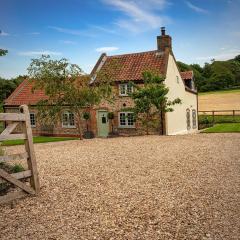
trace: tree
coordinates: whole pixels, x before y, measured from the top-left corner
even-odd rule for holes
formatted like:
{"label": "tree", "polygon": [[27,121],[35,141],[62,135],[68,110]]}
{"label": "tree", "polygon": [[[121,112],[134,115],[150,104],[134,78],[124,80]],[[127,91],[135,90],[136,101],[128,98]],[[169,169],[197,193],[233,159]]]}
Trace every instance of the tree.
{"label": "tree", "polygon": [[90,113],[88,112],[84,112],[83,115],[83,117],[86,122],[86,129],[88,133],[89,130],[88,122],[90,119]]}
{"label": "tree", "polygon": [[240,55],[237,55],[234,59],[235,61],[240,62]]}
{"label": "tree", "polygon": [[[4,56],[9,52],[7,50],[1,49],[0,50],[0,56]],[[2,33],[1,29],[0,31],[0,35]]]}
{"label": "tree", "polygon": [[139,115],[144,118],[144,120],[147,124],[147,132],[149,125],[148,121],[152,120],[155,114],[157,114],[159,122],[160,130],[159,134],[163,135],[166,134],[165,129],[165,112],[172,112],[174,109],[171,107],[176,104],[180,104],[181,100],[178,98],[170,101],[167,96],[169,89],[165,86],[163,77],[150,71],[143,72],[143,77],[144,83],[143,87],[139,87],[135,86],[135,90],[131,95],[133,99],[135,104],[134,111],[136,114],[137,119],[139,119]]}
{"label": "tree", "polygon": [[16,88],[23,80],[24,78],[24,76],[18,76],[18,77],[11,79],[5,79],[0,77],[0,103],[2,103]]}
{"label": "tree", "polygon": [[108,114],[108,118],[111,122],[111,134],[114,134],[114,125],[113,127],[114,113],[113,112],[109,112]]}
{"label": "tree", "polygon": [[181,72],[188,71],[192,70],[190,66],[180,61],[177,61],[177,63],[178,67]]}
{"label": "tree", "polygon": [[63,58],[59,60],[53,60],[48,56],[43,56],[38,59],[33,59],[28,69],[29,75],[34,84],[34,89],[44,89],[47,99],[43,100],[38,103],[38,115],[42,122],[53,124],[61,117],[61,113],[64,108],[68,108],[74,114],[80,139],[83,139],[82,128],[83,110],[91,107],[99,103],[103,98],[107,99],[110,96],[111,90],[110,82],[106,82],[106,78],[102,79],[96,84],[89,84],[91,79],[89,75],[84,74],[82,70],[76,64],[70,64],[67,60]]}
{"label": "tree", "polygon": [[8,50],[0,49],[0,56],[5,56],[8,52]]}

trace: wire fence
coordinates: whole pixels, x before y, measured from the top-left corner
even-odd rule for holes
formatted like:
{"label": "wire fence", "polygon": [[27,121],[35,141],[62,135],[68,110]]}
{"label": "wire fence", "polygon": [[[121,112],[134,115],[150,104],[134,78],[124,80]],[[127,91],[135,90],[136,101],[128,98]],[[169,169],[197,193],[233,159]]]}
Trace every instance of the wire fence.
{"label": "wire fence", "polygon": [[235,110],[235,109],[233,110],[219,110],[203,111],[199,111],[198,114],[199,129],[201,129],[212,126],[215,124],[220,123],[240,123],[240,110]]}

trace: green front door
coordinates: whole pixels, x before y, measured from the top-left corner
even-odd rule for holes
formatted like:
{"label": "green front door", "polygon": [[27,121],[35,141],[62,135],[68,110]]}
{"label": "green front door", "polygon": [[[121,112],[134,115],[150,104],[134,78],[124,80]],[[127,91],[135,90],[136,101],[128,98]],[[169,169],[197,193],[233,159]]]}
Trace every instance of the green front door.
{"label": "green front door", "polygon": [[100,110],[99,112],[98,110],[97,126],[98,124],[98,136],[101,137],[107,137],[109,132],[109,125],[108,116],[108,112],[104,110]]}

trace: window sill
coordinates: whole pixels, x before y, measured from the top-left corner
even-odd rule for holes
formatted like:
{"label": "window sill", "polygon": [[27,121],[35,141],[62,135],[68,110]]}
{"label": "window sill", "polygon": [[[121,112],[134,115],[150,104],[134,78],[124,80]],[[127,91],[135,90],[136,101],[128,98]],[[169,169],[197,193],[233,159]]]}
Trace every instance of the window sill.
{"label": "window sill", "polygon": [[119,95],[119,97],[130,97],[130,95],[126,94],[122,95]]}
{"label": "window sill", "polygon": [[137,127],[133,126],[118,126],[119,129],[135,129]]}
{"label": "window sill", "polygon": [[77,127],[75,126],[62,126],[62,128],[67,129],[75,129]]}

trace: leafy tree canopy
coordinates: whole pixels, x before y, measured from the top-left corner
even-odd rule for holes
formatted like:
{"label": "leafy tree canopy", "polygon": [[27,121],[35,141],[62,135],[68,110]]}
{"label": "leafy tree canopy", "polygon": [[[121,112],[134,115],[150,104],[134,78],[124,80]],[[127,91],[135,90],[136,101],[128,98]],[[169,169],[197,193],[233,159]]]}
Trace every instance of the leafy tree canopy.
{"label": "leafy tree canopy", "polygon": [[0,56],[4,56],[9,52],[7,50],[1,49],[0,50]]}
{"label": "leafy tree canopy", "polygon": [[27,76],[23,76],[19,75],[18,77],[10,79],[5,79],[0,77],[0,103],[4,103],[3,102],[15,89],[26,77]]}
{"label": "leafy tree canopy", "polygon": [[191,64],[189,65],[181,62],[177,62],[180,71],[187,71],[191,70],[194,72],[195,80],[196,85],[199,91],[210,91],[231,88],[240,87],[240,54],[233,59],[225,61],[217,61],[213,59],[210,63],[205,63],[203,67],[198,64]]}
{"label": "leafy tree canopy", "polygon": [[80,138],[82,139],[82,132],[83,128],[82,123],[84,109],[97,104],[104,98],[109,98],[111,91],[110,82],[106,81],[107,77],[97,84],[93,84],[90,86],[91,79],[89,75],[84,74],[82,70],[77,65],[69,63],[66,59],[63,58],[59,60],[53,60],[48,56],[43,56],[37,59],[33,59],[28,69],[29,76],[32,80],[34,84],[34,89],[43,89],[48,98],[39,102],[38,104],[39,116],[42,122],[53,123],[60,118],[64,107],[73,113],[74,113]]}
{"label": "leafy tree canopy", "polygon": [[141,120],[142,124],[146,126],[147,134],[151,123],[153,123],[156,114],[158,117],[160,129],[160,134],[165,134],[164,123],[164,117],[165,113],[173,111],[172,106],[176,104],[180,104],[181,100],[178,98],[170,101],[167,96],[169,89],[165,86],[163,77],[150,71],[143,72],[144,85],[141,87],[135,85],[135,91],[131,94],[134,101],[135,105],[134,111],[137,118]]}

